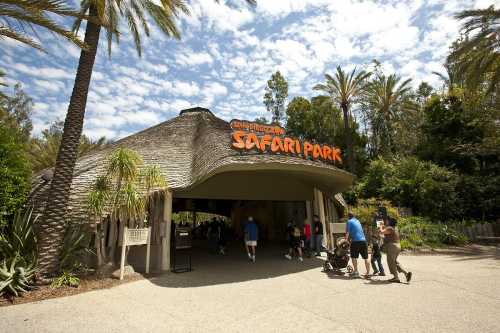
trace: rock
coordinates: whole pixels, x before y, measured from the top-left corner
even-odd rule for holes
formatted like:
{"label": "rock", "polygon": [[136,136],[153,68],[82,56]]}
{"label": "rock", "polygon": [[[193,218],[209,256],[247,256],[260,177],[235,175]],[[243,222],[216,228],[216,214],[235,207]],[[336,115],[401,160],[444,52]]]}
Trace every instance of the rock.
{"label": "rock", "polygon": [[[129,276],[135,274],[135,272],[134,268],[130,265],[126,265],[125,267],[124,265],[124,277]],[[120,270],[119,268],[113,272],[112,275],[114,277],[119,279],[120,277]]]}

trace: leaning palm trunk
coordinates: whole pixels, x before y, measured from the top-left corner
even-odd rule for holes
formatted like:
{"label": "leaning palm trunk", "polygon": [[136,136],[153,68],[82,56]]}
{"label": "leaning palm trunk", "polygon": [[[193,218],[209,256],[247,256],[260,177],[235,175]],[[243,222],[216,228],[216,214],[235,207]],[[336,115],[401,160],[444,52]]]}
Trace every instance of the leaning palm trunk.
{"label": "leaning palm trunk", "polygon": [[[56,162],[54,173],[49,192],[44,215],[38,229],[38,255],[39,279],[41,283],[45,282],[59,270],[59,259],[65,228],[66,210],[68,203],[74,168],[78,153],[78,148],[82,132],[87,96],[98,45],[100,32],[100,26],[88,21],[87,23],[84,42],[89,46],[88,50],[82,50],[77,71],[74,85],[65,121],[62,139]],[[90,7],[90,17],[98,16],[96,7]]]}
{"label": "leaning palm trunk", "polygon": [[353,148],[352,135],[349,124],[349,118],[348,105],[342,103],[341,107],[343,112],[344,123],[344,127],[346,140],[348,163],[348,168],[351,173],[355,173],[355,168],[354,155]]}

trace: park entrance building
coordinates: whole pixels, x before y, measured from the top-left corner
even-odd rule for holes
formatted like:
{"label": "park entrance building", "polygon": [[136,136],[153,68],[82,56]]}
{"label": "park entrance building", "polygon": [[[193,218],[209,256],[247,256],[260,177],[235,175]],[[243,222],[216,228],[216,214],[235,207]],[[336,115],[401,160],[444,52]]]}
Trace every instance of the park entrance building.
{"label": "park entrance building", "polygon": [[[261,237],[271,240],[279,238],[287,223],[292,219],[299,223],[312,223],[312,216],[317,214],[324,226],[326,245],[331,248],[330,224],[337,222],[344,212],[345,204],[339,193],[351,186],[353,175],[338,168],[341,162],[340,151],[335,147],[305,141],[287,136],[284,129],[278,126],[235,120],[227,122],[217,117],[209,110],[198,107],[181,111],[179,116],[130,136],[79,158],[75,169],[68,211],[68,219],[92,224],[86,205],[88,195],[97,177],[105,173],[109,157],[116,148],[125,147],[135,151],[142,156],[145,165],[157,165],[167,180],[167,186],[151,191],[150,198],[153,207],[148,217],[151,228],[152,264],[153,269],[170,270],[172,213],[183,211],[207,212],[226,216],[231,222],[236,232],[241,232],[241,223],[249,216],[255,217],[261,231]],[[42,202],[48,188],[41,175],[38,179],[36,201]],[[114,241],[120,236],[107,234],[106,241]]]}

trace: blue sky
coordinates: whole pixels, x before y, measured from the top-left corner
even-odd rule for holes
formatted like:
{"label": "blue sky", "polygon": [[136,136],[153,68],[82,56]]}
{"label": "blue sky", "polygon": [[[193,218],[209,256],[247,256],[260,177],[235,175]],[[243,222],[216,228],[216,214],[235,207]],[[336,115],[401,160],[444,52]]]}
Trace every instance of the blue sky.
{"label": "blue sky", "polygon": [[[424,80],[437,87],[439,83],[433,71],[443,72],[442,66],[451,43],[458,36],[459,24],[453,17],[456,12],[470,8],[483,8],[493,4],[500,7],[500,0],[393,0],[377,1],[333,0],[260,0],[256,8],[250,8],[237,0],[231,0],[229,6],[222,5],[228,1],[194,0],[190,2],[191,16],[180,18],[179,25],[183,37],[181,41],[168,40],[154,28],[150,38],[144,38],[142,59],[138,57],[129,35],[124,28],[120,45],[114,45],[111,59],[107,55],[105,39],[103,33],[93,75],[87,106],[84,133],[94,138],[102,136],[112,139],[120,138],[173,117],[182,109],[193,106],[207,107],[220,117],[227,120],[232,118],[251,119],[264,115],[269,119],[262,101],[266,82],[274,71],[280,70],[289,83],[289,100],[295,96],[313,96],[312,86],[323,81],[323,73],[332,73],[337,65],[348,68],[368,66],[373,58],[382,62],[384,71],[388,73],[396,72],[405,78],[413,78],[415,86]],[[38,36],[47,45],[45,54],[6,39],[0,41],[0,68],[8,73],[8,83],[12,85],[18,80],[35,102],[33,114],[34,136],[56,119],[64,119],[72,88],[80,50],[63,40],[43,32]]]}

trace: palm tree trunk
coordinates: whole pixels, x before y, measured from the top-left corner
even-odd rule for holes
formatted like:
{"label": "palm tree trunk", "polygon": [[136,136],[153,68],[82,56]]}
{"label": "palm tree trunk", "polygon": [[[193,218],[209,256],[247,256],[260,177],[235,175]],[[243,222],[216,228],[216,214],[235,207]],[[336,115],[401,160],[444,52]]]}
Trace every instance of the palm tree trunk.
{"label": "palm tree trunk", "polygon": [[[79,62],[74,85],[64,125],[64,129],[55,167],[44,214],[38,228],[38,265],[39,273],[38,277],[40,283],[48,282],[50,277],[57,273],[59,266],[59,257],[65,230],[66,212],[68,204],[74,168],[77,157],[79,143],[82,132],[88,91],[99,40],[100,26],[88,21],[87,22],[84,42],[89,46],[88,50],[82,50]],[[90,16],[97,16],[97,8],[90,6]]]}
{"label": "palm tree trunk", "polygon": [[349,121],[348,105],[342,103],[341,107],[343,112],[344,124],[345,135],[346,139],[348,163],[348,170],[353,173],[354,173],[355,169],[354,160],[354,155],[352,138],[352,134],[350,130]]}

